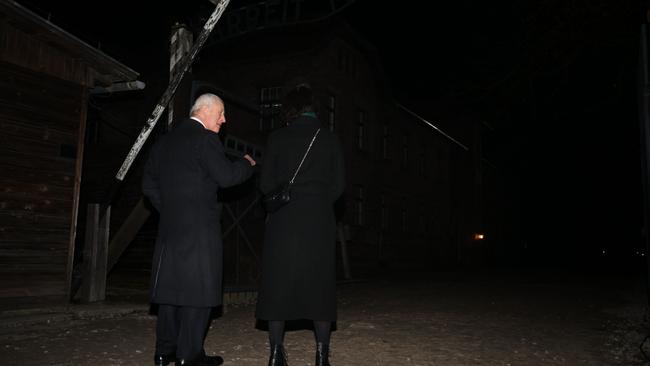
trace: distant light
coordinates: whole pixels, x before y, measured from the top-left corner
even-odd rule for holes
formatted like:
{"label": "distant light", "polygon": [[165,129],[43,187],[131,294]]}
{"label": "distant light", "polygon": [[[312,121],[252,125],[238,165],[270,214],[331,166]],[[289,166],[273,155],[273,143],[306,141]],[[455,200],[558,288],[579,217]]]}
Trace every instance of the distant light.
{"label": "distant light", "polygon": [[484,238],[484,234],[479,233],[475,233],[474,236],[474,240],[483,240]]}
{"label": "distant light", "polygon": [[602,254],[605,255],[606,254],[606,250],[602,250]]}

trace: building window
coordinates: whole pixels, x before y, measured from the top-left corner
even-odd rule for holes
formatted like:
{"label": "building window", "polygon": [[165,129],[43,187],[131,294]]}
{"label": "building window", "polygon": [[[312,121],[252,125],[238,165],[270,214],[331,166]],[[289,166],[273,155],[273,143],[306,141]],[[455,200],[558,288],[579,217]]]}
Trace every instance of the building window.
{"label": "building window", "polygon": [[436,150],[435,165],[434,177],[435,181],[440,182],[443,180],[445,172],[443,171],[445,162],[444,159],[444,153],[443,149],[438,147]]}
{"label": "building window", "polygon": [[364,131],[366,116],[365,111],[359,111],[358,113],[357,130],[357,147],[359,151],[363,151],[365,147],[365,129]]}
{"label": "building window", "polygon": [[408,144],[408,136],[404,134],[403,138],[402,149],[402,165],[404,169],[408,168],[409,151]]}
{"label": "building window", "polygon": [[364,226],[364,187],[360,185],[356,186],[355,209],[355,223],[360,226]]}
{"label": "building window", "polygon": [[387,125],[386,123],[383,127],[382,146],[382,158],[387,160],[389,156],[388,151],[389,130]]}
{"label": "building window", "polygon": [[352,51],[344,47],[340,47],[338,55],[338,66],[339,70],[345,74],[350,76],[353,78],[357,78],[357,72],[356,63]]}
{"label": "building window", "polygon": [[407,210],[407,199],[403,197],[401,216],[402,231],[407,233],[408,229]]}
{"label": "building window", "polygon": [[427,217],[424,205],[420,205],[420,225],[421,233],[423,234],[427,234],[428,230],[427,219]]}
{"label": "building window", "polygon": [[386,203],[386,199],[385,194],[381,194],[380,199],[380,221],[381,229],[386,231],[388,219],[388,213]]}
{"label": "building window", "polygon": [[259,125],[260,131],[264,132],[269,131],[281,126],[281,103],[282,87],[267,87],[260,89],[260,123]]}
{"label": "building window", "polygon": [[339,50],[338,57],[338,67],[340,71],[345,72],[345,71],[348,67],[349,61],[350,56],[346,49],[345,50],[342,46]]}
{"label": "building window", "polygon": [[423,178],[427,176],[426,167],[426,155],[424,151],[423,150],[420,154],[419,161],[419,173],[422,178],[423,176]]}
{"label": "building window", "polygon": [[233,136],[234,135],[228,135],[225,140],[225,152],[234,156],[240,156],[243,154],[248,154],[255,159],[261,159],[263,154],[261,147],[249,142]]}
{"label": "building window", "polygon": [[327,105],[327,110],[328,126],[330,131],[333,132],[335,131],[336,123],[336,96],[332,95],[329,95]]}

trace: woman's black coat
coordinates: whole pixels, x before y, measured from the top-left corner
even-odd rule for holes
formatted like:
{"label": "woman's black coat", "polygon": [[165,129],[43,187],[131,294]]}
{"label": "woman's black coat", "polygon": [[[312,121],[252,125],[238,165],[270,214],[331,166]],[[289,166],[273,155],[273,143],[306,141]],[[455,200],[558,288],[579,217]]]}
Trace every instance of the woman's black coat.
{"label": "woman's black coat", "polygon": [[[258,294],[257,318],[268,320],[310,319],[315,320],[336,320],[336,270],[335,253],[336,223],[333,206],[335,200],[341,195],[344,188],[344,168],[342,151],[338,137],[323,127],[316,139],[294,182],[290,203],[274,213],[269,214],[267,220],[262,265],[262,277]],[[321,126],[317,118],[301,116],[289,125],[274,132],[269,136],[266,153],[261,170],[261,190],[265,193],[290,180],[305,152],[315,132]]]}

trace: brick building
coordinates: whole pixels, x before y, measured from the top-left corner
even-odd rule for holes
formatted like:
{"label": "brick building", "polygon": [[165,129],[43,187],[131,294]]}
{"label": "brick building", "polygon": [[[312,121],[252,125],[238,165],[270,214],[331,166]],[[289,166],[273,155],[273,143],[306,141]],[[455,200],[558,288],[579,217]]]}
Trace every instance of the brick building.
{"label": "brick building", "polygon": [[[312,84],[319,107],[318,114],[324,126],[335,132],[342,141],[346,162],[347,183],[346,192],[339,205],[353,270],[367,271],[380,265],[405,266],[430,266],[434,263],[454,263],[458,253],[452,219],[453,194],[462,195],[462,187],[452,187],[453,182],[458,182],[459,169],[471,170],[471,166],[457,167],[471,162],[467,148],[429,125],[393,99],[375,49],[343,21],[332,20],[314,24],[296,25],[255,32],[212,44],[203,50],[200,58],[193,67],[194,86],[187,97],[190,101],[201,92],[212,91],[225,98],[228,121],[224,130],[226,147],[243,152],[253,152],[262,158],[265,139],[270,131],[283,125],[279,115],[280,97],[287,85],[304,78]],[[255,228],[248,226],[246,232],[255,232]],[[258,212],[254,215],[259,219],[264,213]]]}

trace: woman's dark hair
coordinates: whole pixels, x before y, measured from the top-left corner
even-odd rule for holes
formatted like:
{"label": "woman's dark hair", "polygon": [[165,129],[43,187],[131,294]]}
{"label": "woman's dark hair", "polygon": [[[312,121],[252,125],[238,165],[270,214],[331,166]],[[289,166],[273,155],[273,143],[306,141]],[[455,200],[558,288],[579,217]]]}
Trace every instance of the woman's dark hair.
{"label": "woman's dark hair", "polygon": [[285,95],[282,102],[282,113],[286,121],[288,122],[300,116],[302,113],[314,111],[313,99],[313,95],[311,87],[309,84],[303,83],[291,88]]}

